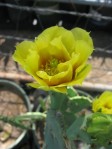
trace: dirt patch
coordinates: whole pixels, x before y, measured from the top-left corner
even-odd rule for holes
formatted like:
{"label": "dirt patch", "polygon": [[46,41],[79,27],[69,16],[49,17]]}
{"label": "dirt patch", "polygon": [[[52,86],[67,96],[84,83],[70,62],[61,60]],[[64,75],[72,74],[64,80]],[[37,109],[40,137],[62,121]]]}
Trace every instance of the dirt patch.
{"label": "dirt patch", "polygon": [[92,58],[88,61],[91,63],[92,67],[92,69],[86,80],[88,82],[90,82],[94,84],[95,83],[99,83],[99,84],[111,86],[112,84],[112,64],[111,66],[112,62],[112,58],[111,57],[107,57],[103,58],[104,57],[98,57],[96,56]]}

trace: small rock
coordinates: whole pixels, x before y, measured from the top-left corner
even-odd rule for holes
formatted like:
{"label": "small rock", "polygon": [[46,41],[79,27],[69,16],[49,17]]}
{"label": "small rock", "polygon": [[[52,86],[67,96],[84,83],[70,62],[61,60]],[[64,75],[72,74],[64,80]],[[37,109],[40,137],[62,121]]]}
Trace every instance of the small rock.
{"label": "small rock", "polygon": [[9,134],[9,136],[12,132],[12,126],[10,124],[6,123],[3,128],[3,131]]}
{"label": "small rock", "polygon": [[6,132],[4,132],[4,131],[0,133],[0,141],[3,142],[7,141],[10,137],[10,134]]}

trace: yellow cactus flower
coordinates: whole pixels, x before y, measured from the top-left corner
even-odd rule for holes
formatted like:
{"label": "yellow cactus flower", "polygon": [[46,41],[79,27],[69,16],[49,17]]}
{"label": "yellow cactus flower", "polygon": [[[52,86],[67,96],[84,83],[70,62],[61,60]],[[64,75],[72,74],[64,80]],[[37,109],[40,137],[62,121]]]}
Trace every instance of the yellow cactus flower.
{"label": "yellow cactus flower", "polygon": [[100,97],[95,99],[93,102],[92,107],[93,111],[95,112],[100,111],[101,113],[108,114],[112,114],[112,92],[108,91],[104,91],[106,92],[102,93]]}
{"label": "yellow cactus flower", "polygon": [[25,71],[30,74],[34,78],[35,82],[33,83],[29,83],[30,86],[46,90],[53,90],[61,92],[66,92],[67,85],[68,86],[72,86],[76,84],[81,84],[90,70],[91,69],[91,65],[87,64],[87,60],[93,51],[93,43],[89,33],[84,30],[80,28],[75,28],[71,30],[68,30],[62,27],[54,26],[43,31],[33,42],[31,41],[24,41],[16,46],[16,48],[15,52],[13,56],[14,60],[21,64]]}

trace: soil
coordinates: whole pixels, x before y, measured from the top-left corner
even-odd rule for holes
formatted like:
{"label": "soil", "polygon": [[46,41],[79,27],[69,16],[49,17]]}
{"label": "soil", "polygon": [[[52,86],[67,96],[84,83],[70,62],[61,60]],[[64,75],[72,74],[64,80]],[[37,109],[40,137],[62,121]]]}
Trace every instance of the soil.
{"label": "soil", "polygon": [[[19,115],[26,112],[27,110],[27,109],[24,104],[24,103],[20,97],[16,94],[13,93],[9,91],[0,91],[0,115],[11,117],[14,116]],[[14,143],[19,136],[20,136],[23,131],[22,129],[15,127],[7,123],[5,123],[1,121],[0,122],[0,149],[7,149],[10,145]]]}

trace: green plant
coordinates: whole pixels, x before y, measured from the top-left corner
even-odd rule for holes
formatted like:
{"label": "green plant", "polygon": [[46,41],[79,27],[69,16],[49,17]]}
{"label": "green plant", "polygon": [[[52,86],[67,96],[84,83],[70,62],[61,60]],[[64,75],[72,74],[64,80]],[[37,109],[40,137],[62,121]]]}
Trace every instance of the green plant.
{"label": "green plant", "polygon": [[[88,58],[94,50],[93,43],[89,33],[84,30],[79,28],[75,28],[71,30],[68,30],[62,27],[54,26],[49,28],[44,31],[33,41],[24,41],[16,46],[16,50],[13,56],[14,60],[20,63],[24,70],[28,73],[34,78],[34,82],[27,84],[33,87],[48,91],[49,91],[49,97],[48,108],[45,107],[44,102],[40,102],[40,104],[43,108],[45,112],[36,112],[27,113],[23,115],[12,118],[13,119],[1,117],[1,119],[12,124],[22,127],[21,125],[21,121],[26,120],[32,123],[36,120],[46,120],[45,131],[45,137],[43,149],[77,149],[77,142],[83,141],[86,145],[86,149],[95,149],[105,147],[109,149],[112,147],[112,137],[111,133],[112,127],[112,92],[105,92],[97,99],[91,100],[91,96],[88,96],[88,94],[83,95],[79,95],[76,90],[72,87],[77,84],[81,84],[90,70],[92,66],[86,62]],[[25,126],[26,129],[30,129],[29,124],[27,127]]]}

